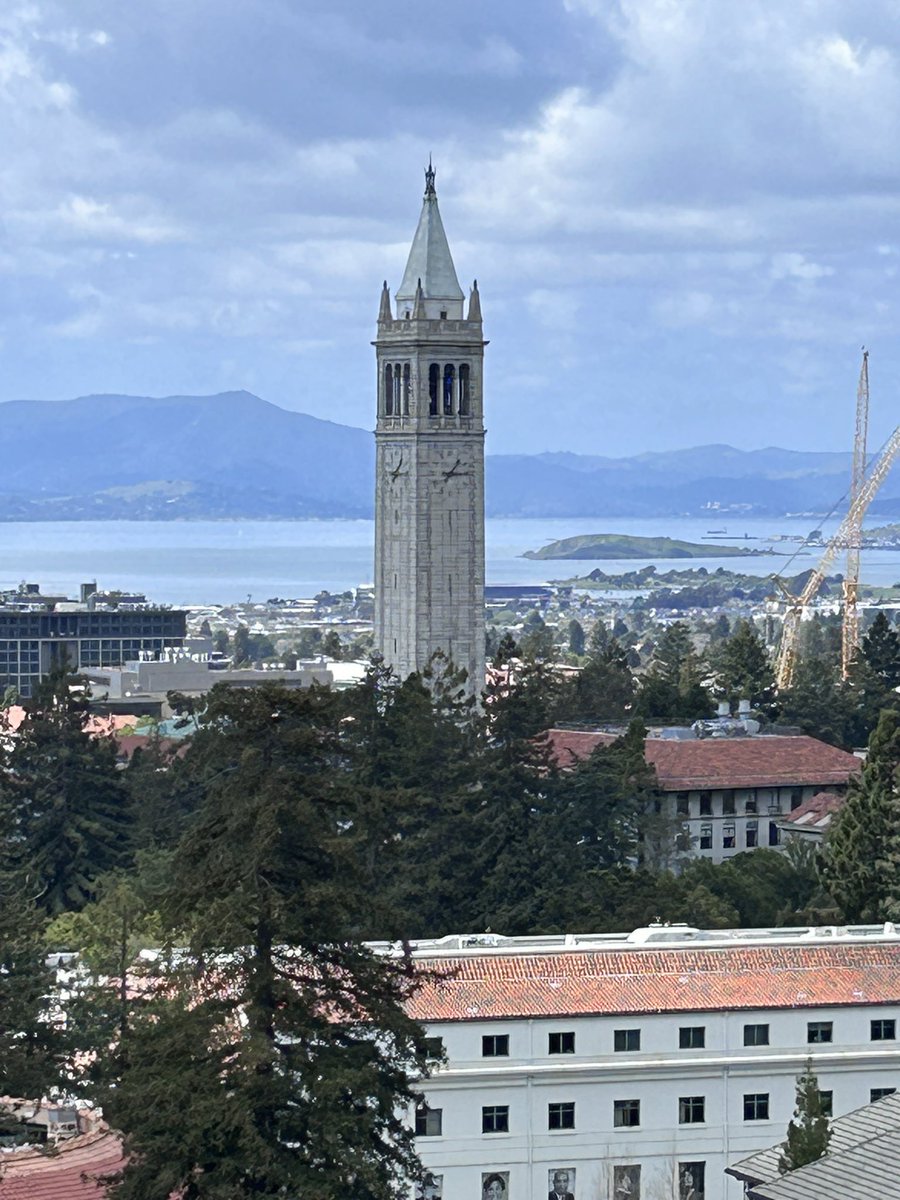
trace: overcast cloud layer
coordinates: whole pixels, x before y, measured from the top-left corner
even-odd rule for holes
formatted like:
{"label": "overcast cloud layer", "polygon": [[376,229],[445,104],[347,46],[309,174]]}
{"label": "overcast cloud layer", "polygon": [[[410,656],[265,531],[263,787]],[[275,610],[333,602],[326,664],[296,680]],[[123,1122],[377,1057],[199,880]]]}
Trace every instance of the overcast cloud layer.
{"label": "overcast cloud layer", "polygon": [[397,288],[421,203],[423,163],[434,153],[441,208],[462,283],[480,280],[488,338],[487,420],[493,452],[565,449],[612,455],[709,442],[838,450],[849,446],[860,346],[870,346],[874,442],[884,439],[897,420],[900,373],[900,0],[457,0],[451,5],[325,0],[71,0],[37,1],[0,9],[0,399],[52,399],[100,391],[162,394],[246,388],[277,404],[360,426],[373,424],[373,328],[382,278]]}

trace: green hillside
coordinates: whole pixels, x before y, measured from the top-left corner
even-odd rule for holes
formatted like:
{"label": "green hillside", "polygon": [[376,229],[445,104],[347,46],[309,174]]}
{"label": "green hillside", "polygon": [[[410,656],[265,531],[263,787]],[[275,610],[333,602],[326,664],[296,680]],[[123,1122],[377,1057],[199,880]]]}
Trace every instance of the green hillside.
{"label": "green hillside", "polygon": [[583,535],[557,540],[540,549],[526,552],[523,557],[536,560],[557,559],[678,559],[750,556],[763,551],[717,543],[695,543],[664,537],[655,538],[615,534]]}

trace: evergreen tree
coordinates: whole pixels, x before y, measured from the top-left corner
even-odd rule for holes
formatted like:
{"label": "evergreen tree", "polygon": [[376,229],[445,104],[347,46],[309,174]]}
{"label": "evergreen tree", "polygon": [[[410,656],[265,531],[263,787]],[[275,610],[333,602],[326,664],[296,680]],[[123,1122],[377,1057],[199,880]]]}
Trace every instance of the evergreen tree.
{"label": "evergreen tree", "polygon": [[869,753],[861,774],[851,780],[844,805],[834,820],[825,842],[822,869],[823,878],[847,921],[884,920],[886,897],[900,894],[896,878],[900,863],[892,866],[900,840],[897,788],[900,759],[900,714],[888,709],[882,715],[869,743]]}
{"label": "evergreen tree", "polygon": [[[404,1006],[418,981],[409,955],[379,956],[357,938],[370,917],[371,881],[366,861],[368,798],[353,788],[343,700],[325,688],[292,690],[266,684],[253,689],[213,688],[184,765],[199,794],[197,810],[175,853],[162,915],[178,930],[180,951],[152,1002],[133,1013],[119,1045],[120,1077],[94,1089],[112,1123],[123,1131],[130,1160],[113,1194],[122,1200],[152,1200],[175,1193],[189,1200],[316,1195],[384,1200],[401,1197],[420,1169],[405,1116],[415,1097],[408,1077],[425,1069],[425,1048],[420,1028],[406,1016]],[[381,927],[388,938],[403,934],[400,918]]]}
{"label": "evergreen tree", "polygon": [[0,853],[7,870],[20,870],[28,894],[50,915],[81,908],[92,897],[95,879],[106,872],[129,864],[131,849],[131,832],[127,796],[116,761],[116,747],[112,738],[93,736],[86,731],[89,715],[86,699],[70,689],[72,678],[64,667],[49,675],[37,688],[9,754],[0,789],[4,833]]}
{"label": "evergreen tree", "polygon": [[[635,700],[635,681],[627,662],[627,655],[618,642],[610,638],[596,637],[592,634],[590,643],[588,660],[577,675],[561,684],[556,716],[558,720],[583,723],[598,723],[623,720],[630,715]],[[594,632],[605,629],[599,622],[594,628]]]}
{"label": "evergreen tree", "polygon": [[585,633],[582,625],[577,619],[573,618],[569,621],[568,630],[568,638],[569,650],[571,654],[579,656],[583,655],[585,651]]}
{"label": "evergreen tree", "polygon": [[799,727],[802,732],[834,745],[850,748],[857,743],[858,725],[854,700],[851,690],[840,681],[838,663],[826,659],[803,655],[798,659],[791,687],[778,695],[778,720]]}
{"label": "evergreen tree", "polygon": [[712,713],[712,700],[703,685],[703,670],[696,654],[688,625],[679,621],[666,628],[655,647],[650,668],[642,679],[637,708],[645,718],[679,719],[689,721],[708,716]]}
{"label": "evergreen tree", "polygon": [[511,633],[507,630],[500,639],[493,661],[494,667],[500,667],[505,665],[519,656],[519,649],[517,644]]}
{"label": "evergreen tree", "polygon": [[248,628],[244,624],[239,624],[234,633],[232,641],[232,662],[235,667],[243,665],[249,661],[250,657],[250,636]]}
{"label": "evergreen tree", "polygon": [[873,621],[862,641],[860,649],[862,655],[871,671],[882,680],[885,690],[890,691],[900,686],[900,635],[890,624],[884,612],[879,611]]}
{"label": "evergreen tree", "polygon": [[55,969],[48,964],[43,938],[43,929],[46,919],[28,892],[27,879],[13,874],[0,878],[0,1048],[0,1095],[39,1099],[52,1089],[63,1085],[64,1049],[63,1034],[58,1024],[47,1020],[48,998],[55,990]]}
{"label": "evergreen tree", "polygon": [[714,665],[717,692],[734,706],[740,699],[748,699],[755,709],[765,712],[771,709],[775,693],[775,681],[772,666],[764,644],[750,621],[744,619],[736,622],[732,634],[719,648]]}
{"label": "evergreen tree", "polygon": [[322,647],[322,652],[326,657],[335,661],[342,661],[343,657],[343,645],[340,636],[336,630],[330,630],[325,637]]}
{"label": "evergreen tree", "polygon": [[828,1118],[823,1111],[822,1097],[810,1058],[808,1059],[803,1074],[798,1077],[796,1087],[796,1104],[793,1118],[788,1126],[786,1140],[783,1144],[783,1151],[779,1159],[779,1170],[783,1173],[797,1169],[819,1159],[826,1153],[831,1134]]}

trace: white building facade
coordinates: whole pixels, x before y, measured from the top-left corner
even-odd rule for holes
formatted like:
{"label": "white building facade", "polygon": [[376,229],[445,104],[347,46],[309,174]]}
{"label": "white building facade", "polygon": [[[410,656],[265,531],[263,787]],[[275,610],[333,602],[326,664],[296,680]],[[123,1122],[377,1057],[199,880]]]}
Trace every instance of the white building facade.
{"label": "white building facade", "polygon": [[427,1103],[416,1115],[419,1152],[431,1176],[428,1193],[446,1200],[567,1200],[738,1200],[743,1185],[723,1174],[727,1166],[782,1139],[794,1107],[796,1079],[809,1057],[838,1117],[900,1086],[900,934],[876,926],[845,931],[744,931],[704,933],[675,927],[638,931],[631,935],[530,939],[456,938],[418,948],[431,966],[448,972],[446,981],[423,990],[412,1010],[447,1057],[421,1086]]}

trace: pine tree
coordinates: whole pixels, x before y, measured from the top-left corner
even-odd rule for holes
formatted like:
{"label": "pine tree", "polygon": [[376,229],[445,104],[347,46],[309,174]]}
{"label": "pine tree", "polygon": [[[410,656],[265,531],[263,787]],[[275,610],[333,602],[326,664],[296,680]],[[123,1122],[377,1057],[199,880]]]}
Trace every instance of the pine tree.
{"label": "pine tree", "polygon": [[568,636],[569,650],[571,654],[579,656],[583,655],[585,651],[585,633],[582,625],[576,618],[570,620],[568,627]]}
{"label": "pine tree", "polygon": [[828,1118],[823,1111],[822,1096],[819,1090],[817,1078],[812,1069],[812,1062],[808,1058],[803,1074],[797,1078],[795,1114],[787,1129],[787,1136],[779,1162],[779,1170],[783,1173],[797,1169],[819,1159],[826,1153],[831,1134]]}
{"label": "pine tree", "polygon": [[49,915],[83,907],[92,896],[94,880],[106,872],[129,864],[131,849],[131,826],[126,793],[116,761],[116,747],[111,738],[93,736],[86,731],[89,717],[86,699],[70,690],[72,678],[64,668],[48,676],[37,689],[8,756],[8,769],[0,783],[0,806],[4,811],[5,838],[0,855],[8,868],[21,870],[28,892]]}
{"label": "pine tree", "polygon": [[48,1000],[55,988],[55,970],[48,962],[43,936],[46,919],[28,893],[26,880],[22,876],[6,875],[0,882],[0,1047],[0,1095],[39,1099],[63,1084],[64,1054],[64,1036],[58,1025],[47,1020]]}
{"label": "pine tree", "polygon": [[775,682],[773,669],[766,649],[751,621],[743,619],[736,622],[732,634],[719,648],[715,665],[717,691],[733,705],[741,699],[749,699],[754,708],[765,711],[772,706],[775,693]]}
{"label": "pine tree", "polygon": [[851,780],[844,805],[833,822],[824,846],[822,869],[823,878],[847,921],[883,920],[887,914],[885,907],[886,898],[900,895],[900,861],[896,861],[900,847],[897,786],[900,761],[900,714],[890,710],[883,712],[870,740],[868,757],[860,775]]}
{"label": "pine tree", "polygon": [[[326,688],[292,690],[265,684],[252,690],[213,688],[184,765],[199,794],[197,810],[175,853],[163,911],[173,928],[182,928],[179,952],[153,1001],[133,1013],[119,1047],[120,1076],[94,1090],[113,1124],[123,1130],[131,1160],[113,1194],[120,1200],[149,1200],[175,1193],[189,1200],[316,1195],[384,1200],[400,1197],[420,1169],[405,1114],[415,1099],[409,1075],[426,1069],[422,1030],[405,1015],[404,1005],[418,982],[409,954],[379,956],[358,939],[369,917],[371,890],[366,858],[368,802],[352,785],[352,751],[345,746],[345,702]],[[382,929],[388,939],[403,934],[400,916]]]}

